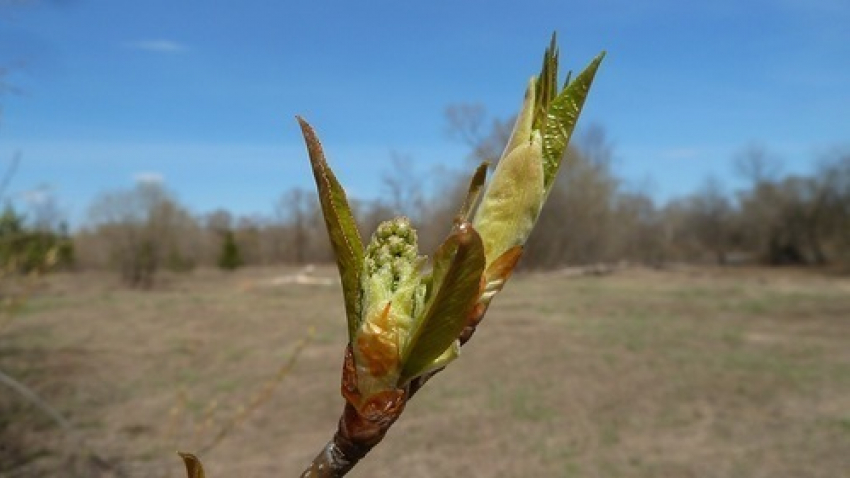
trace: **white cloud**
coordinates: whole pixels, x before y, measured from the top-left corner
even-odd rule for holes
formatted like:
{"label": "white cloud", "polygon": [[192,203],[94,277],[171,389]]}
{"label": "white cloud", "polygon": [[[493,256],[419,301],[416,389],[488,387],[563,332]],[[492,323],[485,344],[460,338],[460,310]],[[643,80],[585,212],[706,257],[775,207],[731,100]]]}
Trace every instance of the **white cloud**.
{"label": "white cloud", "polygon": [[160,184],[164,183],[164,175],[160,173],[156,172],[139,172],[134,174],[134,178],[135,182],[139,183],[148,184]]}
{"label": "white cloud", "polygon": [[20,192],[19,195],[26,204],[32,206],[37,206],[49,202],[53,196],[53,188],[49,185],[40,185],[35,188]]}
{"label": "white cloud", "polygon": [[138,50],[160,53],[167,53],[171,54],[176,53],[182,53],[188,51],[188,47],[181,43],[164,39],[154,39],[150,40],[142,40],[124,43],[125,47]]}

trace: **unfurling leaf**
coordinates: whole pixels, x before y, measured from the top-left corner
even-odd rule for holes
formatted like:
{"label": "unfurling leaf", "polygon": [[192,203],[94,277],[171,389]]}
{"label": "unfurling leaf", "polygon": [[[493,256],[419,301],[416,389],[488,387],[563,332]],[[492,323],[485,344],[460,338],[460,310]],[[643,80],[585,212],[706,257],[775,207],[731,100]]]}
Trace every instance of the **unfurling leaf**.
{"label": "unfurling leaf", "polygon": [[196,456],[190,453],[178,452],[183,460],[186,467],[187,473],[187,478],[205,478],[204,470],[200,461]]}
{"label": "unfurling leaf", "polygon": [[526,90],[522,106],[515,123],[510,137],[501,157],[506,157],[510,152],[532,140],[533,134],[536,130],[534,127],[534,122],[536,118],[538,101],[535,91],[536,80],[532,77]]}
{"label": "unfurling leaf", "polygon": [[483,241],[488,264],[492,262],[510,248],[524,244],[538,217],[544,200],[544,191],[543,172],[540,155],[541,146],[539,136],[532,141],[527,141],[521,144],[500,161],[475,216],[474,224]]}
{"label": "unfurling leaf", "polygon": [[478,167],[472,176],[466,197],[458,214],[459,221],[463,222],[467,222],[471,220],[471,216],[486,181],[487,170],[489,166],[489,162],[482,162]]}
{"label": "unfurling leaf", "polygon": [[501,255],[488,265],[484,273],[485,281],[485,288],[482,294],[480,302],[484,304],[488,304],[494,295],[501,291],[511,275],[523,253],[523,246],[514,246]]}
{"label": "unfurling leaf", "polygon": [[403,368],[398,385],[403,385],[411,379],[428,371],[435,366],[435,361],[450,349],[456,341],[466,324],[467,317],[479,298],[485,261],[483,244],[479,235],[469,223],[462,223],[456,226],[448,238],[440,247],[434,256],[434,268],[422,319],[416,323],[402,358]]}
{"label": "unfurling leaf", "polygon": [[562,90],[558,90],[558,53],[553,34],[552,42],[545,52],[540,75],[531,79],[511,136],[482,199],[473,223],[483,240],[488,264],[490,264],[511,248],[524,245],[531,232],[560,167],[569,140],[597,69],[604,56],[604,52],[597,56],[576,79],[566,84]]}
{"label": "unfurling leaf", "polygon": [[[586,68],[571,82],[567,84],[562,92],[556,96],[546,108],[545,124],[542,130],[543,137],[544,177],[545,191],[550,191],[560,166],[568,143],[573,131],[598,68],[605,55],[604,51],[594,58]],[[555,56],[554,65],[552,69],[555,76],[547,87],[557,87],[557,56]],[[541,77],[539,84],[544,81]],[[544,65],[544,72],[547,71]]]}
{"label": "unfurling leaf", "polygon": [[302,117],[297,117],[307,146],[324,218],[339,270],[343,290],[350,342],[353,338],[359,324],[360,312],[359,298],[361,277],[363,266],[363,247],[359,232],[344,190],[327,164],[321,145],[312,127]]}

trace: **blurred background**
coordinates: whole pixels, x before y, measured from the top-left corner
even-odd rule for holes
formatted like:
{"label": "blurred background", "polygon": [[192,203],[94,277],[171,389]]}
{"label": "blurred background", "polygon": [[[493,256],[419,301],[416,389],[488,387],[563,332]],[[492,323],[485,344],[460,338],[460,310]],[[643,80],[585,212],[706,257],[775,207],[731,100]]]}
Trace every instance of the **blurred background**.
{"label": "blurred background", "polygon": [[[347,191],[365,238],[383,220],[403,213],[418,227],[422,253],[433,251],[447,233],[475,165],[498,160],[530,76],[536,74],[552,33],[557,31],[562,73],[582,70],[599,51],[607,50],[553,191],[524,255],[517,296],[505,291],[505,315],[490,347],[482,345],[469,392],[434,391],[410,430],[359,476],[442,476],[457,473],[484,476],[624,476],[839,476],[850,467],[845,451],[850,444],[850,329],[850,136],[850,5],[838,0],[719,2],[474,2],[109,2],[101,0],[0,0],[0,258],[3,262],[0,351],[0,476],[72,476],[176,476],[173,448],[203,449],[210,436],[245,433],[216,449],[218,477],[293,473],[329,438],[340,406],[335,386],[344,338],[333,267],[296,114],[315,126],[331,165]],[[558,338],[554,356],[544,349],[525,350],[518,362],[542,375],[538,383],[489,380],[520,333],[537,342]],[[441,435],[472,415],[501,427],[483,437]],[[318,331],[292,371],[273,378],[307,332],[308,321]],[[295,392],[251,396],[266,383],[294,383]],[[300,428],[273,428],[275,412],[300,415]],[[308,435],[303,447],[281,457],[279,448]],[[477,443],[452,461],[440,458],[461,444]],[[482,456],[497,464],[481,470]],[[248,445],[275,442],[269,450]]]}
{"label": "blurred background", "polygon": [[583,68],[601,49],[609,51],[575,135],[571,160],[548,207],[571,220],[553,239],[546,230],[564,224],[547,214],[540,227],[529,267],[617,260],[812,263],[847,261],[848,124],[850,63],[840,60],[848,55],[850,9],[839,2],[726,2],[698,5],[658,2],[642,6],[613,1],[592,4],[537,2],[520,7],[511,2],[411,5],[376,2],[364,5],[257,2],[236,5],[160,2],[4,1],[0,10],[1,107],[0,154],[8,177],[3,200],[35,226],[85,236],[76,250],[79,266],[106,266],[105,229],[166,203],[170,207],[161,237],[177,263],[212,264],[221,230],[233,230],[247,264],[328,260],[317,224],[310,175],[294,114],[302,115],[318,129],[331,163],[357,204],[367,232],[387,214],[407,214],[437,239],[444,231],[459,186],[475,163],[498,158],[529,77],[535,73],[552,31],[560,34],[563,70]]}

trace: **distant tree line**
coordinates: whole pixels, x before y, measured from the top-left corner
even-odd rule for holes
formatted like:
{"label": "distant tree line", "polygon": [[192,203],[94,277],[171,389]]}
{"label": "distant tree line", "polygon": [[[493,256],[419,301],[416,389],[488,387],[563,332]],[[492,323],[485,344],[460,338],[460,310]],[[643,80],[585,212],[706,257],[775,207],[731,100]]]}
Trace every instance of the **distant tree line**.
{"label": "distant tree line", "polygon": [[[733,165],[747,184],[742,190],[729,192],[715,179],[709,177],[695,193],[658,205],[649,192],[626,187],[612,170],[613,150],[602,127],[591,124],[572,144],[553,190],[528,245],[522,264],[534,268],[556,268],[568,265],[626,261],[655,265],[677,262],[730,264],[741,263],[768,265],[833,265],[850,269],[850,151],[835,150],[821,158],[810,175],[781,175],[779,160],[761,146],[747,146],[733,160]],[[482,106],[457,105],[447,108],[448,128],[452,135],[470,146],[472,160],[494,160],[509,134],[512,122],[488,119]]]}
{"label": "distant tree line", "polygon": [[[775,160],[763,149],[752,147],[743,151],[734,163],[749,185],[732,194],[710,177],[695,193],[659,206],[648,191],[630,189],[612,172],[613,149],[600,126],[589,126],[573,145],[528,246],[522,267],[540,269],[624,261],[659,266],[675,262],[728,264],[743,263],[774,265],[836,265],[850,268],[850,154],[836,152],[823,159],[815,172],[807,176],[779,174]],[[188,271],[201,265],[231,270],[242,266],[331,262],[332,258],[314,191],[293,188],[280,196],[269,216],[235,216],[224,209],[201,215],[191,214],[161,183],[138,183],[134,189],[103,194],[91,205],[89,224],[74,235],[77,268],[114,268],[130,286],[149,287],[157,270]],[[382,179],[381,199],[353,204],[366,238],[381,220],[403,213],[418,225],[422,251],[433,250],[448,230],[468,179],[464,173],[442,171],[439,184],[426,189],[410,157],[394,153]],[[496,161],[512,121],[486,121],[481,109],[466,105],[448,109],[449,130],[469,147],[471,160]]]}
{"label": "distant tree line", "polygon": [[565,167],[528,248],[527,264],[533,267],[558,267],[563,265],[626,260],[656,265],[674,262],[730,264],[795,265],[833,265],[850,268],[850,153],[835,152],[822,160],[812,175],[780,175],[773,158],[761,148],[747,148],[734,162],[748,180],[748,186],[738,191],[728,193],[715,178],[707,178],[701,188],[689,195],[658,206],[647,192],[626,190],[611,172],[608,149],[594,146],[584,149],[580,143]]}

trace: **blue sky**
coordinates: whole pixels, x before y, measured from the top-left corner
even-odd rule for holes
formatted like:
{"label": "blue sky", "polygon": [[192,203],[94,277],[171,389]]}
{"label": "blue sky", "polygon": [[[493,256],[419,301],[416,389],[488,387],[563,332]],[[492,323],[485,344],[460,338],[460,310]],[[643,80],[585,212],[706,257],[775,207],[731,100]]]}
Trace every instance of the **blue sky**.
{"label": "blue sky", "polygon": [[198,0],[129,2],[115,0],[0,1],[0,65],[11,69],[5,78],[21,92],[1,95],[0,166],[19,151],[22,159],[10,191],[19,198],[36,189],[53,195],[75,224],[83,223],[90,201],[104,191],[131,187],[138,177],[161,177],[182,203],[199,213],[223,207],[242,214],[271,215],[274,201],[289,187],[312,187],[306,155],[294,115],[301,114],[317,128],[331,163],[352,195],[365,198],[381,195],[380,177],[394,152],[411,157],[422,177],[437,181],[436,168],[465,168],[467,148],[446,136],[445,107],[459,102],[482,103],[494,117],[508,117],[518,108],[528,77],[536,72],[552,31],[558,31],[562,68],[580,69],[601,50],[608,50],[579,125],[600,124],[615,147],[615,169],[629,187],[643,187],[661,200],[689,193],[712,174],[736,188],[731,158],[749,144],[761,144],[781,158],[786,172],[807,172],[825,151],[850,145],[850,2],[839,0],[714,1],[708,2],[599,0],[594,2],[544,1],[282,1],[211,2]]}

